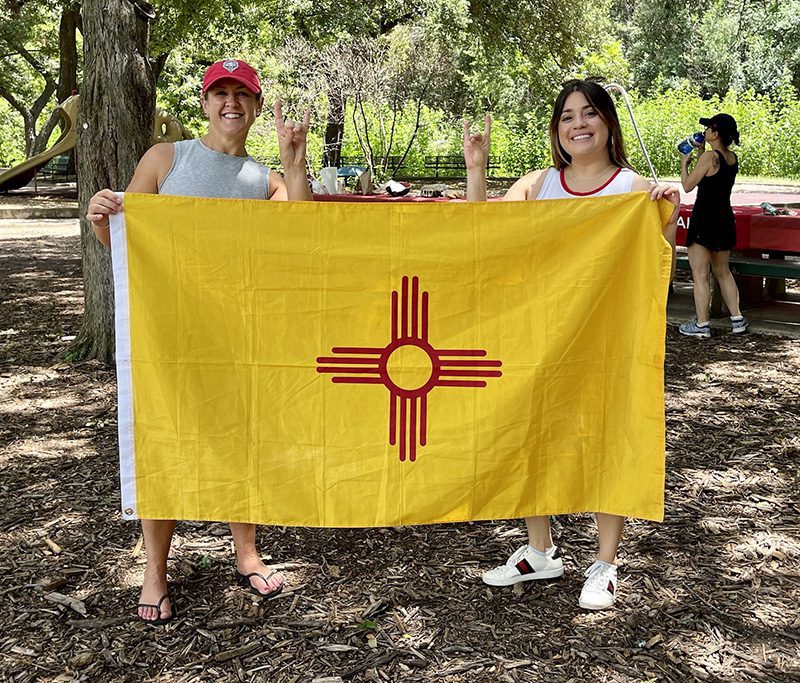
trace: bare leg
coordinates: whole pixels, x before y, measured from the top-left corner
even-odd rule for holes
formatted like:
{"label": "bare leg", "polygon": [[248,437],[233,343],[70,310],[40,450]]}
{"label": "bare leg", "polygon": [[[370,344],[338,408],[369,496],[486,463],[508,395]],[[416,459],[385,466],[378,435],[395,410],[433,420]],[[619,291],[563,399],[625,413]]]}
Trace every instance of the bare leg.
{"label": "bare leg", "polygon": [[[256,547],[256,527],[252,524],[230,522],[230,527],[236,550],[236,562],[237,570],[240,574],[245,575],[256,572],[266,577],[271,572],[270,568],[263,563]],[[282,575],[276,573],[265,583],[260,577],[251,577],[250,584],[263,595],[267,595],[279,589],[285,583]]]}
{"label": "bare leg", "polygon": [[617,551],[620,542],[623,530],[625,517],[601,513],[597,513],[596,518],[598,530],[599,549],[598,559],[614,565]]}
{"label": "bare leg", "polygon": [[[167,593],[167,561],[172,538],[176,524],[175,520],[142,520],[142,530],[147,559],[142,589],[139,602],[145,604],[156,605],[162,596]],[[172,613],[171,602],[167,599],[161,605],[161,614],[155,607],[138,607],[138,613],[141,618],[150,621],[160,618],[168,618]]]}
{"label": "bare leg", "polygon": [[688,255],[692,273],[693,285],[693,293],[698,324],[708,323],[709,319],[710,298],[709,275],[709,268],[711,251],[696,243],[688,247]]}
{"label": "bare leg", "polygon": [[720,285],[722,296],[731,316],[736,317],[741,315],[739,304],[739,294],[737,285],[735,280],[729,269],[729,251],[711,253],[711,262],[714,274]]}
{"label": "bare leg", "polygon": [[548,516],[536,516],[534,517],[526,517],[525,520],[528,532],[529,545],[535,549],[544,552],[553,545],[550,526],[550,521]]}

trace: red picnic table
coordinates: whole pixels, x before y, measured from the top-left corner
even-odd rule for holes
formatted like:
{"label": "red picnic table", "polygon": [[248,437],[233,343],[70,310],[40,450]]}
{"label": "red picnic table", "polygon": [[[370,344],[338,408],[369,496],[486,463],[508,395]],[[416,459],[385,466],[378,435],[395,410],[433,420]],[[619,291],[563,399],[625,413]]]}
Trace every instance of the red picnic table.
{"label": "red picnic table", "polygon": [[[748,206],[733,206],[736,225],[737,240],[734,250],[741,252],[783,252],[789,254],[800,253],[800,216],[780,216],[766,215],[760,207]],[[676,243],[680,246],[685,246],[692,208],[692,205],[681,205]]]}

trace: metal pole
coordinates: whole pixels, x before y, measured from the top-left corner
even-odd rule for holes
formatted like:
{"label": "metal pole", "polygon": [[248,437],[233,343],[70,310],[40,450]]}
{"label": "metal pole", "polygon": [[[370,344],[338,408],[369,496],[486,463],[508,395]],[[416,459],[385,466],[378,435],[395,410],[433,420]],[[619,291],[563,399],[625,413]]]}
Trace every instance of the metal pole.
{"label": "metal pole", "polygon": [[604,86],[605,90],[609,92],[616,91],[621,95],[630,116],[633,127],[650,170],[654,183],[658,184],[658,179],[655,170],[648,153],[634,117],[627,93],[624,87],[615,83],[611,83]]}

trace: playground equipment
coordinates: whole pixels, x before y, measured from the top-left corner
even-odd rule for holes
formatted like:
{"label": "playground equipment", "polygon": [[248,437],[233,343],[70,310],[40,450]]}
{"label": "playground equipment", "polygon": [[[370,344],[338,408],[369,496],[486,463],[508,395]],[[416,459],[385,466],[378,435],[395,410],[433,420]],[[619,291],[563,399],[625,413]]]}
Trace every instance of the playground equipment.
{"label": "playground equipment", "polygon": [[[63,123],[63,130],[57,141],[47,150],[30,158],[0,174],[0,192],[5,192],[23,187],[28,184],[45,165],[56,156],[70,152],[76,144],[76,136],[78,101],[79,95],[75,94],[71,96],[57,107]],[[161,142],[173,142],[194,137],[174,116],[162,110],[157,110],[155,114],[152,135],[153,144]]]}
{"label": "playground equipment", "polygon": [[48,163],[53,157],[67,152],[74,147],[76,140],[76,126],[78,95],[72,95],[57,107],[63,123],[63,130],[55,144],[47,150],[30,158],[0,174],[0,191],[6,191],[23,187],[32,180],[38,171]]}
{"label": "playground equipment", "polygon": [[155,111],[152,139],[154,144],[162,142],[176,142],[182,140],[192,139],[193,135],[188,131],[178,119],[164,110],[159,109]]}

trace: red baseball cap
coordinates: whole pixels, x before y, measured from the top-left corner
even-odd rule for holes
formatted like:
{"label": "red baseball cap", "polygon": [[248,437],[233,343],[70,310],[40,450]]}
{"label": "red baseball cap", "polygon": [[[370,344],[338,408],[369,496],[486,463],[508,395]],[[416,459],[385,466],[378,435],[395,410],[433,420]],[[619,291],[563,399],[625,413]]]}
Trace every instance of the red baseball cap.
{"label": "red baseball cap", "polygon": [[224,79],[231,79],[240,83],[259,96],[261,92],[260,80],[254,68],[242,60],[230,59],[218,61],[209,66],[204,75],[202,83],[202,90],[203,94],[217,82]]}

